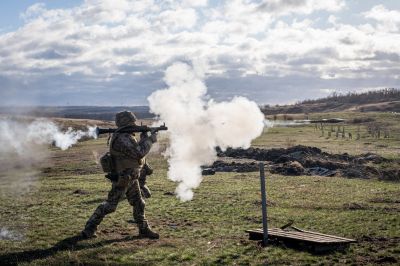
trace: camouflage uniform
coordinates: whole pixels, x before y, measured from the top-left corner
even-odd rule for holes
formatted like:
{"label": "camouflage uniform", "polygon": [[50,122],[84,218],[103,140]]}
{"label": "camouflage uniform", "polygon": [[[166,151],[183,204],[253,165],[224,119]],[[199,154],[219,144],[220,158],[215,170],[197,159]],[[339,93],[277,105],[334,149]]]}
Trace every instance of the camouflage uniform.
{"label": "camouflage uniform", "polygon": [[150,198],[151,196],[151,192],[147,185],[146,186],[147,180],[147,176],[152,174],[153,173],[153,169],[149,166],[147,162],[145,162],[140,172],[139,181],[139,183],[142,195],[145,198]]}
{"label": "camouflage uniform", "polygon": [[[119,133],[117,132],[113,134],[110,144],[110,152],[114,160],[116,172],[119,174],[118,180],[112,183],[112,187],[105,202],[101,203],[94,212],[87,222],[85,228],[82,232],[83,237],[89,237],[94,236],[98,226],[106,215],[115,211],[120,200],[126,196],[129,203],[133,208],[133,217],[138,226],[140,235],[145,237],[154,238],[159,238],[158,234],[151,230],[145,216],[145,204],[140,187],[139,180],[140,173],[145,162],[145,157],[154,142],[156,142],[156,136],[154,132],[150,137],[143,133],[139,142],[130,133]],[[119,129],[131,124],[136,120],[134,115],[130,112],[121,112],[116,115],[116,123]]]}

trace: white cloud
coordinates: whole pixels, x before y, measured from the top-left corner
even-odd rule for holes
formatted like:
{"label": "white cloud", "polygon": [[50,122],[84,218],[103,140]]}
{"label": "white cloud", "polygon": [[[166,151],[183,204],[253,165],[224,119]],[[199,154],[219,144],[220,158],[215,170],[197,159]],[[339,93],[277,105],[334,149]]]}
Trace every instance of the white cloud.
{"label": "white cloud", "polygon": [[187,7],[203,7],[207,6],[208,2],[208,0],[183,0],[182,2],[182,6]]}
{"label": "white cloud", "polygon": [[[18,92],[37,86],[39,95],[41,83],[45,94],[52,89],[67,92],[83,83],[81,91],[89,94],[112,85],[119,91],[138,88],[145,91],[137,91],[143,98],[160,85],[160,73],[171,63],[177,60],[188,61],[194,58],[205,58],[209,63],[208,78],[245,79],[262,80],[274,77],[282,83],[284,77],[316,78],[322,80],[370,79],[383,80],[389,84],[398,84],[400,46],[399,11],[388,9],[380,4],[363,13],[368,23],[357,25],[343,23],[339,13],[345,6],[344,0],[328,0],[324,1],[310,0],[272,0],[266,1],[232,0],[217,4],[206,1],[185,0],[181,1],[123,0],[86,0],[82,5],[67,9],[48,9],[42,4],[35,4],[20,16],[27,22],[16,31],[0,35],[0,82],[0,96],[7,97],[14,90]],[[327,25],[323,27],[306,15],[316,14],[320,11],[328,12]],[[236,92],[224,85],[218,95],[232,95]],[[244,84],[237,88],[239,95],[246,88]],[[129,80],[142,83],[129,85]],[[384,84],[373,84],[378,87]]]}
{"label": "white cloud", "polygon": [[324,10],[334,12],[338,11],[345,7],[345,1],[341,0],[326,0],[322,1],[318,0],[263,0],[262,3],[257,6],[257,10],[280,15],[292,13],[298,13],[309,14],[316,11],[320,10]]}
{"label": "white cloud", "polygon": [[173,31],[181,29],[189,29],[193,27],[196,23],[197,19],[197,15],[195,10],[190,8],[185,8],[187,9],[178,8],[180,9],[162,11],[159,15],[159,22],[161,27],[165,27],[164,31],[165,30],[168,31],[169,30]]}
{"label": "white cloud", "polygon": [[377,21],[379,29],[383,31],[389,31],[398,32],[400,28],[400,11],[394,10],[389,10],[384,7],[386,6],[381,5],[377,5],[367,12],[363,13],[363,15],[367,18],[373,19]]}
{"label": "white cloud", "polygon": [[44,3],[37,3],[33,5],[29,7],[28,7],[26,11],[20,14],[20,17],[26,21],[30,21],[29,20],[41,15],[42,14],[46,11]]}

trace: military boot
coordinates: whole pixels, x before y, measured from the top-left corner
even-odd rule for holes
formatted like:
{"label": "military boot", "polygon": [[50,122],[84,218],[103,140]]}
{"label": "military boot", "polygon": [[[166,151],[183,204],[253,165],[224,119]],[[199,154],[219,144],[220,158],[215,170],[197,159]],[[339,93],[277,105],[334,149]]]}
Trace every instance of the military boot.
{"label": "military boot", "polygon": [[97,236],[96,232],[97,228],[96,226],[86,225],[85,229],[80,233],[82,234],[80,234],[83,239],[96,238]]}
{"label": "military boot", "polygon": [[159,234],[151,230],[151,229],[147,222],[143,222],[143,223],[139,225],[139,236],[144,238],[155,239],[159,239]]}
{"label": "military boot", "polygon": [[87,230],[88,229],[84,229],[81,233],[82,234],[80,234],[83,239],[96,238],[97,238],[97,236],[96,232]]}

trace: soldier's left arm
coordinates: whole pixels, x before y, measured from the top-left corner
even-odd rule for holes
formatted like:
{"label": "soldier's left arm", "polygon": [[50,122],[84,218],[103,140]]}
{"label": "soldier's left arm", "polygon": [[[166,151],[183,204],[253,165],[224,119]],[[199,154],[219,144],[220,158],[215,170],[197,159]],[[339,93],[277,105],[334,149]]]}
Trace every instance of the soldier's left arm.
{"label": "soldier's left arm", "polygon": [[142,140],[138,143],[130,136],[127,133],[126,135],[118,137],[114,142],[113,147],[115,149],[134,159],[141,159],[145,157],[150,150],[152,146],[153,143],[151,139],[146,139],[142,141]]}

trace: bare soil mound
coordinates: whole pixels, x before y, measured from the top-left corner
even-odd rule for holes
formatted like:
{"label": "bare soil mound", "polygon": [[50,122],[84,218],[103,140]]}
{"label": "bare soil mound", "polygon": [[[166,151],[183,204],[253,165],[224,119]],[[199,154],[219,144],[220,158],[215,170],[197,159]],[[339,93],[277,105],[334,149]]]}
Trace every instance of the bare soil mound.
{"label": "bare soil mound", "polygon": [[[203,174],[212,174],[216,172],[250,172],[257,171],[258,167],[256,161],[261,161],[265,162],[272,173],[276,173],[284,175],[309,175],[332,176],[341,176],[351,178],[379,178],[385,180],[400,181],[400,171],[395,166],[397,163],[392,160],[387,159],[379,155],[370,153],[354,156],[346,153],[340,154],[333,154],[325,152],[318,148],[314,147],[298,145],[289,148],[269,149],[252,148],[246,149],[234,149],[230,148],[225,151],[217,150],[219,158],[227,157],[239,159],[251,159],[255,161],[246,163],[226,162],[222,160],[216,161],[213,165],[204,168]],[[382,169],[378,164],[393,162],[393,168],[387,169]]]}

